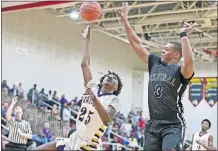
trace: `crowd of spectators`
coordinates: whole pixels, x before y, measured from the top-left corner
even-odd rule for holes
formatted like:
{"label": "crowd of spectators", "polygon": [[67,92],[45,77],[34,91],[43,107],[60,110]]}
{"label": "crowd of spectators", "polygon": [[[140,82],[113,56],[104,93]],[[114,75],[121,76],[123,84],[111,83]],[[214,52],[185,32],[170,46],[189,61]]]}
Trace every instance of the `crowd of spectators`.
{"label": "crowd of spectators", "polygon": [[[45,111],[49,113],[59,121],[66,123],[71,127],[74,132],[75,128],[75,121],[71,117],[76,118],[77,114],[75,113],[78,112],[82,102],[82,100],[77,97],[70,100],[67,100],[64,94],[59,98],[57,91],[52,92],[50,89],[46,94],[44,87],[39,92],[35,83],[33,87],[27,92],[27,99],[30,103],[35,105],[39,110]],[[105,134],[104,138],[112,142],[116,143],[118,142],[126,147],[131,148],[137,149],[139,145],[143,147],[144,129],[146,125],[146,120],[143,116],[142,111],[131,111],[127,118],[122,114],[118,114],[114,120],[112,121]],[[12,97],[16,96],[21,99],[25,99],[24,90],[21,83],[17,86],[14,84],[11,89],[7,84],[7,82],[5,79],[2,83],[2,116],[4,119],[10,102],[7,100]],[[49,129],[49,123],[45,123],[42,131],[37,134],[33,134],[32,141],[34,141],[36,146],[55,140],[55,138],[52,133]],[[108,133],[111,131],[118,134],[123,138],[117,136],[112,133]],[[105,148],[105,150],[109,149],[111,148]],[[46,102],[49,106],[45,105]]]}

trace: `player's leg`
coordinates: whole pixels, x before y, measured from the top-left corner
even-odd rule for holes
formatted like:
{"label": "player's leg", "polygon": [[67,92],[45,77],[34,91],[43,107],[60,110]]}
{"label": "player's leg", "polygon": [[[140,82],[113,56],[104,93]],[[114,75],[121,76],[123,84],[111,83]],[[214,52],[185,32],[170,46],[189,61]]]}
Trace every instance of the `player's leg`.
{"label": "player's leg", "polygon": [[182,144],[183,140],[182,135],[183,137],[183,131],[182,127],[178,125],[179,126],[175,125],[173,125],[163,130],[161,134],[162,136],[162,150],[165,151],[169,151],[176,150],[178,151],[182,149]]}
{"label": "player's leg", "polygon": [[47,143],[39,146],[34,150],[47,151],[56,151],[56,142],[51,142],[49,143]]}
{"label": "player's leg", "polygon": [[149,151],[153,150],[160,151],[161,149],[161,142],[162,142],[161,138],[159,134],[160,134],[160,131],[156,128],[158,127],[157,124],[158,124],[156,120],[149,120],[146,125],[145,132],[144,145],[144,149],[142,150]]}

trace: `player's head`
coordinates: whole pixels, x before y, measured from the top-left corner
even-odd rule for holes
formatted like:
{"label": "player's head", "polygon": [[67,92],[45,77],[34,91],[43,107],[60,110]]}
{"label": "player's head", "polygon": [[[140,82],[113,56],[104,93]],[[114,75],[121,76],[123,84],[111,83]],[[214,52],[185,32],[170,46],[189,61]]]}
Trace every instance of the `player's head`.
{"label": "player's head", "polygon": [[103,89],[106,92],[112,92],[115,96],[116,94],[116,96],[120,94],[121,90],[123,85],[121,79],[118,74],[117,74],[113,72],[108,71],[108,73],[103,76],[100,80],[99,89]]}
{"label": "player's head", "polygon": [[22,118],[22,116],[23,112],[21,107],[19,106],[18,106],[14,109],[15,117],[16,120],[21,120]]}
{"label": "player's head", "polygon": [[210,130],[211,124],[210,120],[206,119],[205,119],[201,122],[201,126],[203,131],[207,131],[209,128]]}
{"label": "player's head", "polygon": [[168,43],[167,43],[162,51],[161,56],[161,61],[167,63],[173,62],[177,63],[181,60],[182,56],[182,48],[181,43],[177,42],[170,42]]}

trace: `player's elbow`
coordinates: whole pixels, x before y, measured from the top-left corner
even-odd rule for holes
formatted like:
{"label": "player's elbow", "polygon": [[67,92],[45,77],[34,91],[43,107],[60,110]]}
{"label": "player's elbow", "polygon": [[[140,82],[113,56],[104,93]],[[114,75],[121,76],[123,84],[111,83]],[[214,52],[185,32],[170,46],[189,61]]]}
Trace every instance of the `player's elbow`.
{"label": "player's elbow", "polygon": [[81,64],[81,68],[84,68],[88,66],[88,63],[84,61],[82,61]]}

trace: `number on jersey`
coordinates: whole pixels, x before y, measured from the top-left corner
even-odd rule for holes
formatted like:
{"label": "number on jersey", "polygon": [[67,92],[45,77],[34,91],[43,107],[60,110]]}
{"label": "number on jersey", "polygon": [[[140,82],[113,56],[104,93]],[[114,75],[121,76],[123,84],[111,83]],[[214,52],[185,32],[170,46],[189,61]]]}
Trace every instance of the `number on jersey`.
{"label": "number on jersey", "polygon": [[158,98],[160,98],[162,95],[163,87],[160,85],[156,85],[155,88],[154,95]]}
{"label": "number on jersey", "polygon": [[81,112],[79,116],[79,121],[83,122],[83,120],[86,126],[90,121],[91,119],[91,116],[94,112],[89,111],[86,107],[82,107]]}

